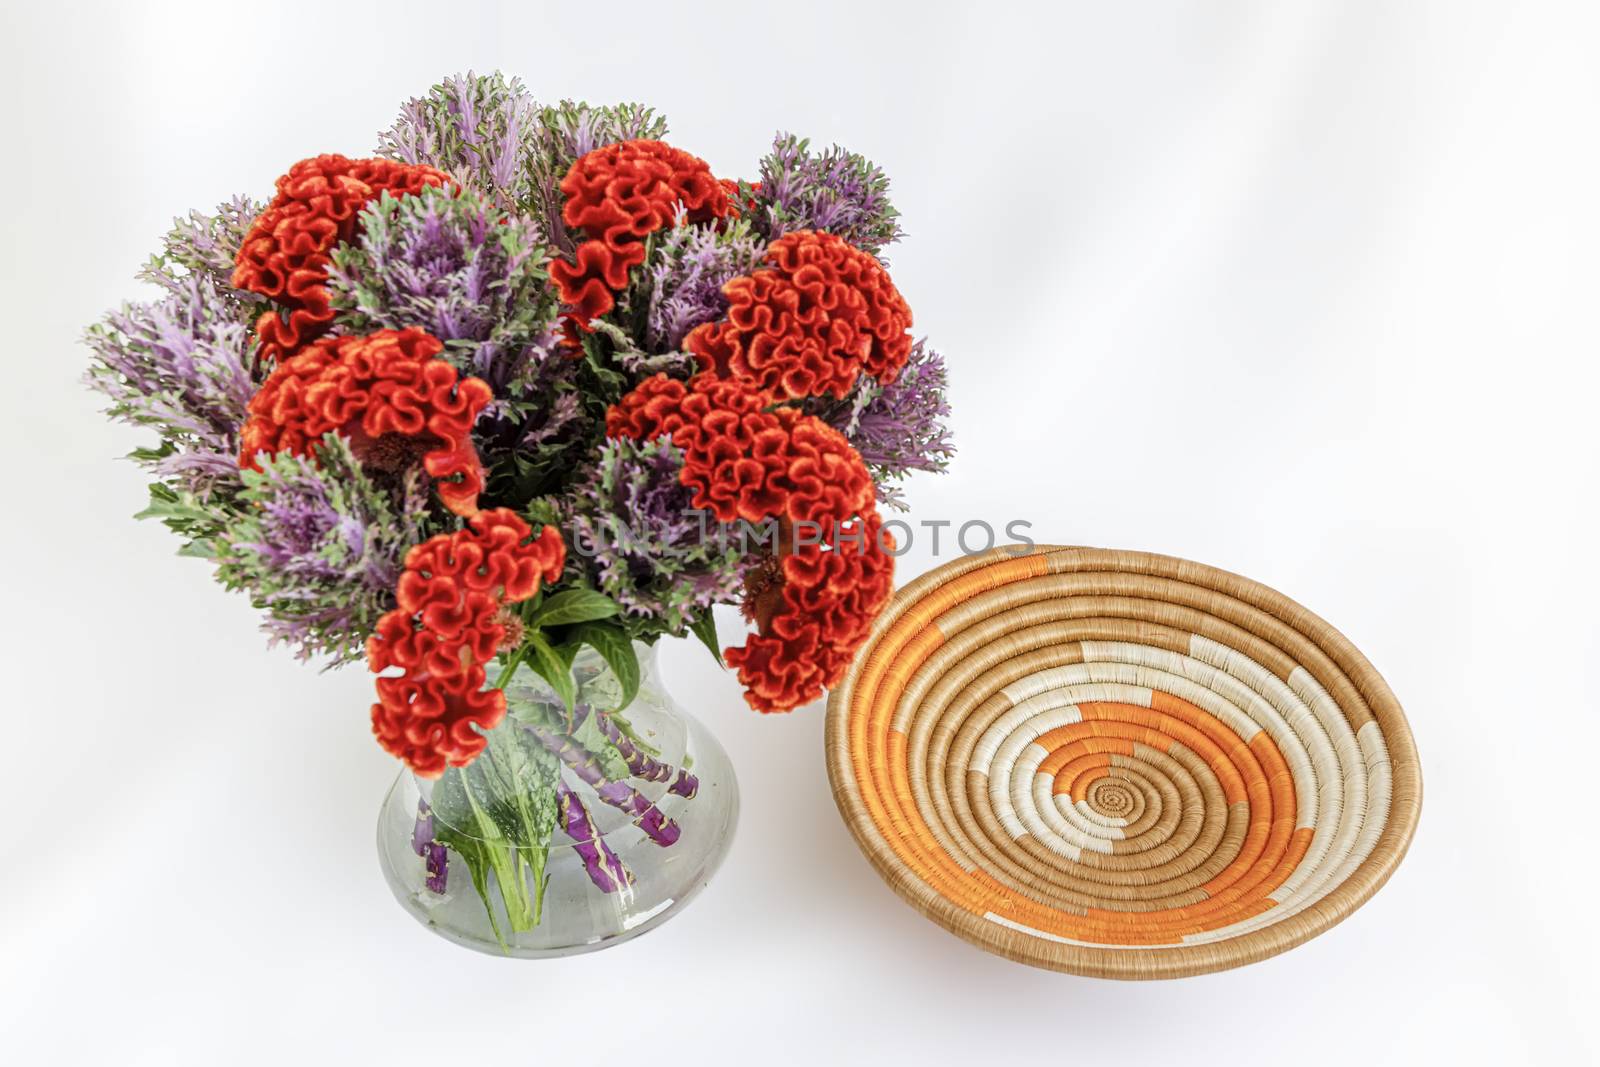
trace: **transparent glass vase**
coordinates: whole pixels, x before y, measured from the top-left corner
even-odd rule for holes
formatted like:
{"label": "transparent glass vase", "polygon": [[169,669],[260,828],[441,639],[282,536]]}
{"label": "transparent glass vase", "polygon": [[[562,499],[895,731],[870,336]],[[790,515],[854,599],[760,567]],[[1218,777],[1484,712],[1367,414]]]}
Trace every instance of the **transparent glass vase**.
{"label": "transparent glass vase", "polygon": [[652,929],[682,909],[712,877],[728,850],[737,820],[739,790],[724,749],[702,725],[678,706],[661,683],[654,646],[635,645],[642,677],[636,697],[623,708],[616,707],[623,690],[602,659],[586,647],[573,662],[579,697],[571,710],[542,678],[524,664],[506,686],[508,714],[474,764],[430,781],[402,771],[383,804],[376,834],[381,867],[397,900],[424,926],[453,942],[488,953],[528,958],[567,955],[614,945]]}

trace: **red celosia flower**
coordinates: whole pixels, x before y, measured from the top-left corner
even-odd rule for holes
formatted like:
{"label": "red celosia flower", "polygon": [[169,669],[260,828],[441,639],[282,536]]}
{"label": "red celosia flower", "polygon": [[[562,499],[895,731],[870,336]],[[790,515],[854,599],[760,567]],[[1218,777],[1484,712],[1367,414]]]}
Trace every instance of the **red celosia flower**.
{"label": "red celosia flower", "polygon": [[750,636],[743,647],[726,649],[725,660],[736,668],[749,706],[763,712],[788,711],[814,700],[843,677],[893,591],[892,538],[883,532],[880,518],[873,510],[847,528],[833,531],[823,544],[801,545],[784,554],[779,562],[782,576],[781,603],[756,635]]}
{"label": "red celosia flower", "polygon": [[378,701],[372,708],[373,730],[381,745],[423,777],[437,778],[447,766],[466,766],[486,745],[478,728],[493,729],[505,715],[505,697],[500,689],[485,689],[485,665],[507,641],[508,625],[502,606],[528,599],[560,575],[566,554],[557,529],[547,526],[531,541],[532,528],[509,509],[498,508],[474,514],[467,529],[433,537],[409,550],[396,591],[397,608],[382,616],[367,644],[370,669],[376,674],[396,667],[405,673],[376,678]]}
{"label": "red celosia flower", "polygon": [[469,432],[479,414],[492,398],[492,389],[478,378],[460,378],[454,366],[436,357],[443,345],[418,327],[401,331],[385,330],[364,336],[322,338],[279,364],[249,403],[250,417],[242,429],[241,467],[255,467],[258,453],[308,455],[325,434],[335,431],[349,438],[356,457],[373,469],[402,469],[420,458],[427,472],[437,480],[441,501],[456,514],[474,514],[485,477]]}
{"label": "red celosia flower", "polygon": [[676,433],[680,428],[697,425],[714,411],[744,414],[761,411],[775,402],[769,394],[738,381],[720,379],[708,374],[697,375],[687,383],[659,373],[640,383],[607,411],[607,436],[647,440]]}
{"label": "red celosia flower", "polygon": [[724,377],[735,377],[783,397],[846,396],[863,370],[885,385],[895,380],[912,348],[910,309],[877,259],[832,234],[796,230],[774,241],[766,255],[768,266],[726,283],[722,288],[731,305],[724,320],[698,326],[685,338],[685,348],[699,357],[702,367]]}
{"label": "red celosia flower", "polygon": [[815,417],[786,406],[768,411],[773,397],[740,381],[701,374],[685,384],[661,374],[645,381],[607,413],[607,434],[645,440],[667,435],[685,456],[679,481],[696,491],[692,503],[724,522],[779,520],[778,554],[772,567],[753,571],[745,609],[761,630],[741,649],[728,650],[728,661],[738,667],[748,702],[760,711],[786,711],[812,700],[842,675],[892,588],[893,561],[880,537],[881,524],[874,508],[874,485],[864,462],[842,435]]}
{"label": "red celosia flower", "polygon": [[361,208],[384,191],[396,196],[417,194],[424,186],[450,184],[448,176],[430,167],[379,159],[352,160],[340,155],[324,155],[300,161],[277,181],[277,194],[249,228],[238,251],[232,285],[270,298],[284,310],[263,313],[257,325],[262,360],[277,361],[323,333],[334,318],[326,283],[331,249],[354,236]]}
{"label": "red celosia flower", "polygon": [[843,436],[817,418],[788,407],[766,410],[773,398],[738,381],[700,374],[686,384],[659,374],[642,383],[608,411],[607,430],[609,435],[644,439],[667,435],[686,457],[680,481],[696,491],[693,506],[712,512],[720,521],[760,521],[769,517],[824,524],[844,521],[871,507],[875,489],[865,464]]}
{"label": "red celosia flower", "polygon": [[590,238],[577,247],[573,263],[557,260],[550,264],[550,273],[562,300],[573,308],[573,320],[581,327],[614,307],[614,294],[627,286],[629,271],[645,260],[644,238],[674,222],[681,204],[687,222],[699,224],[732,212],[727,193],[703,160],[659,141],[636,140],[616,143],[593,150],[577,160],[561,182],[560,189],[567,199],[562,214],[563,222]]}

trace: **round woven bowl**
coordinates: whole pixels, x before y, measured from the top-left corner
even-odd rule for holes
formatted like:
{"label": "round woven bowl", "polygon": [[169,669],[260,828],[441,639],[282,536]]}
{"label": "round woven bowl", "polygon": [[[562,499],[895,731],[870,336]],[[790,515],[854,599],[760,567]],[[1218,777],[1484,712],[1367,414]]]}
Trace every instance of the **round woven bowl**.
{"label": "round woven bowl", "polygon": [[1204,565],[1152,554],[1081,548],[1001,549],[953,561],[899,591],[827,708],[827,762],[835,799],[858,844],[891,887],[926,916],[985,949],[1028,964],[1089,976],[1134,979],[1182,977],[1238,966],[1277,954],[1325,931],[1367,900],[1401,861],[1421,810],[1420,769],[1410,729],[1388,685],[1348,640],[1312,613],[1264,585]]}

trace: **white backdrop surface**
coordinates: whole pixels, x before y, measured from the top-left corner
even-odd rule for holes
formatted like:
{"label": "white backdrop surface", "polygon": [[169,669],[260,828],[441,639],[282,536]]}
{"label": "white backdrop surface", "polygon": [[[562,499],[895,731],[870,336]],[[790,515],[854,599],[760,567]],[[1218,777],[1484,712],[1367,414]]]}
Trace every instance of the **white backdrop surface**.
{"label": "white backdrop surface", "polygon": [[[915,5],[253,4],[27,4],[6,0],[0,40],[4,350],[3,727],[5,832],[0,865],[0,1053],[9,1063],[768,1063],[1037,1061],[1143,1063],[1592,1063],[1596,902],[1597,451],[1600,25],[1594,5],[1460,3]],[[373,856],[372,822],[395,767],[367,734],[368,680],[358,669],[324,676],[264,647],[248,603],[221,591],[159,525],[134,523],[144,482],[119,456],[143,438],[102,421],[81,382],[83,325],[140,288],[130,278],[172,216],[243,191],[262,195],[288,162],[319,151],[367,152],[402,100],[449,72],[498,68],[521,75],[540,98],[641,99],[666,111],[674,139],[726,175],[749,174],[779,127],[864,152],[888,169],[909,236],[891,255],[894,278],[950,366],[959,454],[948,476],[913,481],[911,520],[1029,520],[1039,540],[1159,550],[1236,570],[1279,588],[1342,628],[1385,674],[1409,711],[1423,760],[1427,799],[1412,854],[1373,902],[1325,936],[1265,964],[1185,982],[1120,985],[1034,971],[979,952],[920,918],[878,881],[838,820],[823,771],[821,705],[785,717],[757,718],[698,646],[666,649],[668,681],[728,745],[745,790],[743,825],[723,872],[681,917],[639,941],[594,956],[528,965],[468,954],[424,933],[391,901]],[[901,563],[903,579],[933,563],[922,540]]]}

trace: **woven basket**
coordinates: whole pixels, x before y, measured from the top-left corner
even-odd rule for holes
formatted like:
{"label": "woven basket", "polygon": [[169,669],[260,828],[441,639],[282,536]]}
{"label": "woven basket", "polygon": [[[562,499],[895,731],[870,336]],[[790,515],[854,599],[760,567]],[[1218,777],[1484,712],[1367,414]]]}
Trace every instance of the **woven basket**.
{"label": "woven basket", "polygon": [[985,949],[1028,964],[1090,976],[1132,979],[1181,977],[1228,968],[1270,957],[1325,931],[1367,900],[1401,861],[1421,810],[1420,768],[1410,730],[1388,685],[1349,641],[1318,617],[1264,585],[1203,565],[1153,554],[1080,548],[1037,548],[1027,553],[1004,549],[953,561],[899,591],[848,675],[829,700],[826,747],[835,800],[864,853],[890,885],[923,914]]}

